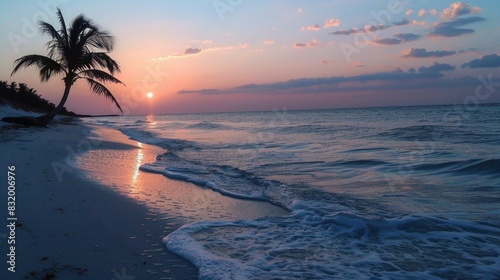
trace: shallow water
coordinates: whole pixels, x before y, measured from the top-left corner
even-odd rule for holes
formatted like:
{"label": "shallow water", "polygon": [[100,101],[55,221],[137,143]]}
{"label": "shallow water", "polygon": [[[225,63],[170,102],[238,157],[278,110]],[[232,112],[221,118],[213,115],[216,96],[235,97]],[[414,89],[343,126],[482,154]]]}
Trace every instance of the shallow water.
{"label": "shallow water", "polygon": [[500,105],[481,105],[476,110],[464,113],[453,106],[442,106],[294,111],[278,110],[271,112],[177,115],[93,119],[89,121],[117,128],[135,140],[166,148],[168,152],[157,157],[155,162],[141,164],[141,170],[211,189],[227,196],[267,201],[290,210],[289,216],[259,218],[254,220],[220,221],[205,221],[186,226],[165,238],[167,248],[193,262],[200,270],[201,279],[217,279],[223,277],[258,279],[273,277],[327,279],[334,277],[377,278],[468,278],[494,279],[500,277]]}

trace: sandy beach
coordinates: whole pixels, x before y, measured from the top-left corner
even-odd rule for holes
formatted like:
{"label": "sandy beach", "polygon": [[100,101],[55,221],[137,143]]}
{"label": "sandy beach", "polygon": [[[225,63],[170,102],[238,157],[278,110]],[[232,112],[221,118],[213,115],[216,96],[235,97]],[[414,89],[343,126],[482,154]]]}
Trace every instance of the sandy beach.
{"label": "sandy beach", "polygon": [[[80,120],[61,119],[47,128],[27,128],[13,129],[3,126],[0,136],[1,150],[2,182],[7,183],[7,168],[15,165],[15,211],[12,216],[6,216],[6,203],[2,203],[2,218],[7,225],[6,217],[16,218],[15,237],[15,273],[7,270],[9,264],[3,263],[0,279],[87,279],[197,279],[197,270],[190,263],[167,251],[162,243],[162,238],[186,223],[203,220],[253,218],[282,211],[275,206],[264,203],[232,199],[187,183],[169,180],[160,175],[143,172],[138,169],[142,162],[150,162],[164,150],[130,140],[118,131],[102,127],[83,125]],[[4,228],[0,233],[3,258],[10,250],[7,243],[9,232]],[[7,200],[7,188],[2,191],[2,202]]]}
{"label": "sandy beach", "polygon": [[[133,276],[137,279],[146,279],[153,274],[161,273],[166,277],[191,279],[196,278],[196,269],[188,263],[164,250],[161,241],[164,233],[161,224],[151,218],[156,216],[146,208],[131,200],[105,189],[97,183],[82,179],[74,167],[66,164],[67,148],[75,148],[84,138],[81,125],[57,125],[48,129],[38,128],[25,128],[14,130],[2,131],[2,165],[6,170],[8,165],[16,167],[16,216],[18,220],[16,230],[16,261],[15,274],[2,268],[2,279],[38,279],[52,275],[60,279],[125,279],[118,277]],[[52,166],[59,166],[61,171],[59,179]],[[2,254],[7,249],[3,238],[2,243]],[[176,267],[179,274],[172,272],[171,267]],[[7,183],[7,179],[3,174],[2,179]]]}

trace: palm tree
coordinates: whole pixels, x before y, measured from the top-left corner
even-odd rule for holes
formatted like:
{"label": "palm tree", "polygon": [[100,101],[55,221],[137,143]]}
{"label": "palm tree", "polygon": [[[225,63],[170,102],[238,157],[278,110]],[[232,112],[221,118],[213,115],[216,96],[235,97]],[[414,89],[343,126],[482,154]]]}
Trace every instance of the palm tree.
{"label": "palm tree", "polygon": [[15,74],[18,70],[24,67],[34,66],[38,68],[40,77],[42,82],[48,81],[51,77],[62,74],[65,87],[61,101],[52,112],[36,118],[37,125],[46,126],[60,112],[68,98],[72,85],[79,79],[83,79],[89,84],[92,91],[98,95],[103,96],[109,99],[123,112],[116,99],[104,84],[109,82],[113,83],[124,84],[112,75],[116,72],[120,72],[120,68],[117,62],[107,55],[113,50],[114,38],[106,31],[100,30],[100,28],[89,19],[82,15],[77,16],[73,21],[69,27],[66,27],[65,21],[60,9],[56,9],[61,28],[60,30],[56,30],[51,24],[42,21],[39,23],[41,32],[51,37],[47,44],[48,56],[38,55],[26,55],[16,60],[11,76]]}

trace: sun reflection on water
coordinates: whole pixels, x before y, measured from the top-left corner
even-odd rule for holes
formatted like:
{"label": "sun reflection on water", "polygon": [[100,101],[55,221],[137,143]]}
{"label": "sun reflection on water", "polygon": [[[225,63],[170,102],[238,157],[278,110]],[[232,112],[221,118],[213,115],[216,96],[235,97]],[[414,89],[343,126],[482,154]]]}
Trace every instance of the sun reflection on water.
{"label": "sun reflection on water", "polygon": [[135,187],[137,181],[140,174],[139,169],[142,164],[143,158],[144,158],[144,154],[142,150],[142,143],[138,142],[137,143],[139,149],[137,149],[137,154],[135,162],[134,169],[132,177],[132,185]]}

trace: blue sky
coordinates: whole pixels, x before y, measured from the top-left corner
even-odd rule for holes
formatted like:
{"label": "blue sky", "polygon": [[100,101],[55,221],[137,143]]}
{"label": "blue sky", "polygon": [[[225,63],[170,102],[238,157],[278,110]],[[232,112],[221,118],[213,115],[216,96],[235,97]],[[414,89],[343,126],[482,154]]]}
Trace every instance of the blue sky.
{"label": "blue sky", "polygon": [[[497,86],[500,66],[498,6],[495,1],[399,1],[395,0],[373,1],[267,1],[260,0],[170,1],[97,1],[41,0],[37,1],[3,1],[0,5],[0,32],[1,80],[24,82],[55,103],[60,99],[63,86],[58,77],[47,83],[40,83],[34,70],[24,70],[10,78],[14,60],[23,55],[35,53],[46,54],[44,47],[47,38],[36,32],[36,22],[41,19],[58,26],[54,7],[60,7],[68,23],[77,15],[83,13],[116,37],[116,48],[110,55],[120,63],[122,71],[117,77],[127,85],[110,87],[127,114],[171,113],[254,110],[382,106],[479,102],[483,103],[500,102]],[[82,113],[106,114],[115,111],[107,100],[93,96],[84,83],[75,85],[67,104],[69,109]],[[153,99],[146,98],[146,92],[154,92]],[[476,91],[481,86],[489,92]]]}

